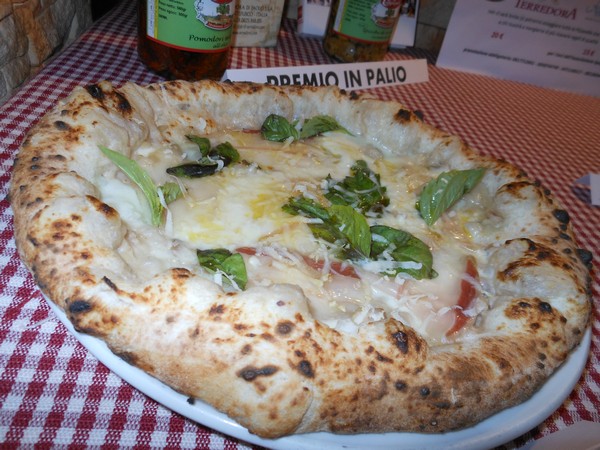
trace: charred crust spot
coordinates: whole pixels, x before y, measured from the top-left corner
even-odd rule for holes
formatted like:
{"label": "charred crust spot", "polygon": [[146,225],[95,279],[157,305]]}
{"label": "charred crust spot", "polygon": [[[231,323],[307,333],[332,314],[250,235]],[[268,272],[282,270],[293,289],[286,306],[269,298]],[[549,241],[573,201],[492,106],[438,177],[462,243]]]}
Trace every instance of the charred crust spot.
{"label": "charred crust spot", "polygon": [[287,335],[291,333],[293,331],[294,325],[292,322],[288,321],[282,321],[277,324],[276,329],[276,333],[280,335]]}
{"label": "charred crust spot", "polygon": [[105,275],[102,279],[102,281],[114,291],[117,292],[119,291],[118,287],[107,277]]}
{"label": "charred crust spot", "polygon": [[85,88],[90,95],[94,98],[101,101],[105,99],[105,95],[100,86],[99,86],[95,84],[90,84],[92,85],[87,85]]}
{"label": "charred crust spot", "polygon": [[422,397],[426,397],[430,395],[430,389],[427,387],[421,387],[419,391],[420,396]]}
{"label": "charred crust spot", "polygon": [[591,266],[593,258],[593,253],[585,249],[579,248],[577,250],[576,248],[576,253],[580,260],[587,266]]}
{"label": "charred crust spot", "polygon": [[[502,281],[513,280],[518,280],[523,274],[523,270],[529,267],[539,267],[543,265],[549,265],[571,271],[572,267],[565,267],[565,261],[564,250],[560,249],[561,245],[557,244],[549,245],[544,245],[534,242],[529,239],[520,239],[520,241],[526,244],[528,248],[523,255],[507,264],[505,268],[497,273],[498,279]],[[563,239],[571,239],[568,235],[564,234]],[[507,241],[508,245],[513,241]]]}
{"label": "charred crust spot", "polygon": [[312,366],[310,362],[306,360],[301,360],[297,367],[297,368],[300,373],[308,378],[313,378],[314,376],[314,372]]}
{"label": "charred crust spot", "polygon": [[88,301],[84,300],[76,300],[72,302],[71,302],[68,307],[69,312],[73,314],[81,314],[86,312],[92,309],[92,306]]}
{"label": "charred crust spot", "polygon": [[521,190],[525,189],[530,186],[539,187],[539,182],[532,183],[526,179],[522,181],[516,181],[508,183],[502,186],[501,190],[517,198],[523,198],[522,193],[521,195]]}
{"label": "charred crust spot", "polygon": [[195,399],[191,397],[188,397],[187,400],[186,400],[188,404],[193,405],[195,404]]}
{"label": "charred crust spot", "polygon": [[112,207],[93,196],[87,195],[86,198],[92,203],[96,210],[106,216],[107,218],[116,217],[118,216],[118,212]]}
{"label": "charred crust spot", "polygon": [[570,220],[570,219],[569,215],[567,211],[562,209],[555,209],[553,212],[554,217],[560,222],[564,224],[568,224]]}
{"label": "charred crust spot", "polygon": [[399,380],[397,380],[394,384],[395,389],[399,391],[406,391],[406,390],[408,386],[406,382]]}
{"label": "charred crust spot", "polygon": [[537,258],[540,260],[545,260],[550,258],[552,254],[548,251],[541,250],[541,251],[537,253]]}
{"label": "charred crust spot", "polygon": [[40,244],[38,240],[32,236],[28,234],[27,239],[34,247],[38,247]]}
{"label": "charred crust spot", "polygon": [[41,167],[41,166],[37,164],[32,164],[30,167],[30,168],[32,171],[36,171],[42,168]]}
{"label": "charred crust spot", "polygon": [[252,349],[252,346],[249,344],[247,344],[242,347],[241,352],[243,355],[247,355],[251,353]]}
{"label": "charred crust spot", "polygon": [[500,358],[496,360],[496,363],[499,369],[503,370],[508,368],[510,367],[510,363],[507,360],[503,358]]}
{"label": "charred crust spot", "polygon": [[549,303],[545,302],[540,302],[538,306],[541,311],[545,313],[551,313],[553,312],[553,308],[552,307]]}
{"label": "charred crust spot", "polygon": [[216,315],[223,314],[225,311],[225,306],[222,304],[218,304],[220,305],[212,305],[209,311],[209,315]]}
{"label": "charred crust spot", "polygon": [[406,109],[401,109],[396,113],[395,118],[398,122],[402,123],[410,121],[410,120],[412,116],[411,111],[410,111]]}
{"label": "charred crust spot", "polygon": [[262,333],[260,336],[260,337],[269,342],[275,341],[274,340],[274,336],[272,334],[268,333]]}
{"label": "charred crust spot", "polygon": [[[450,409],[452,403],[445,401],[442,402],[438,402],[434,403],[434,406],[439,409]],[[437,426],[437,422],[433,421],[432,420],[431,425],[435,426],[436,424]]]}
{"label": "charred crust spot", "polygon": [[54,122],[54,125],[58,130],[63,131],[68,131],[72,128],[67,123],[61,120],[58,120]]}
{"label": "charred crust spot", "polygon": [[37,197],[32,201],[27,203],[26,206],[28,208],[33,206],[37,204],[39,204],[43,202],[43,200],[41,197]]}
{"label": "charred crust spot", "polygon": [[382,362],[391,363],[392,361],[392,359],[383,355],[378,352],[376,352],[377,358],[378,361]]}
{"label": "charred crust spot", "polygon": [[560,232],[559,235],[560,238],[564,240],[570,241],[571,239],[571,237],[567,234],[563,232]]}
{"label": "charred crust spot", "polygon": [[172,273],[174,279],[183,280],[189,279],[192,276],[188,269],[182,268],[173,268],[171,273]]}
{"label": "charred crust spot", "polygon": [[266,376],[270,376],[274,374],[278,371],[277,367],[272,365],[268,365],[259,368],[251,366],[247,366],[238,372],[237,375],[246,381],[253,381],[259,377]]}
{"label": "charred crust spot", "polygon": [[403,354],[407,354],[409,349],[408,335],[402,331],[398,331],[394,333],[393,332],[392,337],[393,341],[396,346]]}
{"label": "charred crust spot", "polygon": [[360,95],[357,93],[353,91],[352,90],[349,94],[349,98],[352,100],[356,100],[360,98]]}
{"label": "charred crust spot", "polygon": [[528,251],[531,252],[535,252],[538,247],[536,243],[528,239],[527,238],[528,247]]}
{"label": "charred crust spot", "polygon": [[139,359],[134,353],[128,352],[115,352],[116,355],[122,359],[127,363],[131,365],[138,365]]}
{"label": "charred crust spot", "polygon": [[117,99],[118,97],[118,102],[117,106],[119,110],[125,113],[130,113],[132,109],[131,105],[127,99],[124,95],[120,93],[116,93]]}
{"label": "charred crust spot", "polygon": [[424,119],[424,113],[422,111],[418,110],[414,110],[413,112],[416,117],[420,120],[423,121]]}

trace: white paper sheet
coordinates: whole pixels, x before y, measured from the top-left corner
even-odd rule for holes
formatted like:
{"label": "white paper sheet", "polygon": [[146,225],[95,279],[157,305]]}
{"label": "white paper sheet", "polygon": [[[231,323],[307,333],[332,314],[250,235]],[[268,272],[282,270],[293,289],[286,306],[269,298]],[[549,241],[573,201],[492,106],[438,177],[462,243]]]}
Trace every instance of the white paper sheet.
{"label": "white paper sheet", "polygon": [[600,0],[457,0],[437,62],[437,66],[483,74],[552,88],[600,97]]}

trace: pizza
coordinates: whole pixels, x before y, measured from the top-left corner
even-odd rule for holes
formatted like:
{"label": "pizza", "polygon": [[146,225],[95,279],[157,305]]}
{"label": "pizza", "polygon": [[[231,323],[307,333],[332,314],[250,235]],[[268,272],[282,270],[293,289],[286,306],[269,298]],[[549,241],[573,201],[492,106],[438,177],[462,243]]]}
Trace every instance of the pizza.
{"label": "pizza", "polygon": [[568,213],[542,184],[507,162],[479,154],[460,139],[426,124],[420,115],[399,103],[345,92],[333,87],[278,87],[248,83],[170,81],[146,86],[128,83],[118,88],[106,82],[79,87],[52,109],[27,135],[16,158],[10,189],[16,243],[21,256],[45,296],[61,308],[77,330],[104,340],[114,354],[188,397],[212,405],[255,434],[267,438],[310,432],[365,433],[400,431],[438,433],[465,428],[530,397],[566,359],[581,340],[589,324],[591,253],[578,247]]}

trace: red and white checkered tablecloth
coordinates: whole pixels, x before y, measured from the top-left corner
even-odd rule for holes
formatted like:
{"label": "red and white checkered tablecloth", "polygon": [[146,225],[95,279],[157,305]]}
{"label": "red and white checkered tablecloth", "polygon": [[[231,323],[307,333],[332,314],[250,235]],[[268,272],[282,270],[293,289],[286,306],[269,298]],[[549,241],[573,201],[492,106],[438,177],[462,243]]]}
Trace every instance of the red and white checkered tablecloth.
{"label": "red and white checkered tablecloth", "polygon": [[[107,79],[118,85],[128,80],[144,84],[161,80],[143,66],[136,54],[136,27],[134,2],[123,3],[98,22],[83,36],[59,55],[0,109],[0,448],[61,448],[65,447],[130,448],[168,447],[173,448],[246,449],[253,446],[223,435],[174,413],[125,383],[91,355],[54,316],[18,257],[13,236],[12,214],[7,196],[10,174],[15,154],[26,133],[57,100],[67,95],[75,86]],[[440,69],[429,64],[430,82],[377,89],[371,92],[384,99],[394,99],[423,112],[426,121],[464,139],[481,152],[503,158],[520,166],[552,190],[570,213],[581,246],[592,251],[596,257],[593,283],[594,309],[590,357],[579,383],[566,401],[545,422],[502,448],[511,449],[529,445],[534,440],[581,420],[600,422],[600,332],[598,256],[600,252],[600,207],[591,206],[589,192],[573,182],[589,172],[600,173],[600,99],[556,91],[475,75]],[[277,47],[270,49],[251,48],[234,50],[230,62],[232,68],[326,64],[333,63],[322,53],[320,40],[298,38],[293,21],[285,20]],[[416,51],[390,52],[387,59],[402,59],[427,56]]]}

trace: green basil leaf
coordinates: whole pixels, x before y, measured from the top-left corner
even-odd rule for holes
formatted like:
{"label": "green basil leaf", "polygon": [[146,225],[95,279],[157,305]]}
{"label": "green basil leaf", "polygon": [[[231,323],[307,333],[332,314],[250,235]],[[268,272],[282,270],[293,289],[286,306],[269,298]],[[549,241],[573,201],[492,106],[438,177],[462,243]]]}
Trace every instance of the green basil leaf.
{"label": "green basil leaf", "polygon": [[330,131],[341,131],[350,134],[347,130],[338,123],[333,117],[325,115],[319,115],[309,119],[304,122],[299,138],[302,139],[306,139]]}
{"label": "green basil leaf", "polygon": [[202,153],[202,157],[197,161],[193,163],[187,163],[172,167],[167,168],[166,172],[171,175],[181,178],[200,178],[212,175],[229,165],[240,161],[240,155],[236,148],[229,142],[224,142],[211,149],[209,140],[205,138],[194,136],[186,136],[191,140],[197,143]]}
{"label": "green basil leaf", "polygon": [[337,228],[330,223],[309,223],[308,226],[312,233],[315,238],[323,240],[332,244],[337,244],[342,248],[350,246],[348,240]]}
{"label": "green basil leaf", "polygon": [[212,175],[218,171],[218,165],[215,163],[209,165],[200,163],[188,163],[177,166],[168,168],[165,171],[169,174],[175,176],[179,178],[186,178],[190,179],[195,178],[200,178]]}
{"label": "green basil leaf", "polygon": [[240,162],[240,157],[239,153],[235,147],[229,142],[224,142],[219,144],[213,149],[211,150],[210,155],[213,159],[217,158],[222,160],[226,166],[230,164]]}
{"label": "green basil leaf", "polygon": [[151,218],[153,226],[158,226],[162,223],[163,207],[158,196],[157,187],[146,171],[135,161],[118,152],[112,150],[104,146],[99,146],[100,150],[132,180],[141,190],[145,196],[149,204],[151,211]]}
{"label": "green basil leaf", "polygon": [[312,223],[308,225],[315,238],[334,244],[339,248],[337,255],[340,259],[351,260],[362,260],[367,259],[391,262],[383,272],[389,275],[396,275],[401,272],[407,274],[416,279],[433,278],[438,275],[433,269],[433,257],[428,246],[410,233],[387,226],[379,225],[369,226],[366,218],[351,206],[347,205],[333,205],[327,208],[310,199],[299,197],[291,200],[282,208],[290,214],[322,219],[322,223]]}
{"label": "green basil leaf", "polygon": [[331,216],[327,209],[313,200],[305,197],[297,197],[295,198],[290,198],[287,203],[282,208],[286,213],[293,215],[303,215],[309,217],[322,219],[325,222],[331,220]]}
{"label": "green basil leaf", "polygon": [[203,137],[192,135],[187,135],[186,137],[191,141],[197,144],[198,147],[202,156],[204,157],[208,156],[209,152],[211,148],[211,144],[209,139],[205,137]]}
{"label": "green basil leaf", "polygon": [[350,206],[344,205],[332,205],[329,209],[334,219],[334,223],[338,229],[347,239],[350,244],[352,250],[357,251],[363,257],[368,257],[370,252],[371,242],[371,232],[369,226],[365,217]]}
{"label": "green basil leaf", "polygon": [[391,227],[380,225],[375,225],[370,228],[372,236],[372,240],[370,257],[375,260],[391,260],[395,263],[388,269],[384,272],[390,275],[395,275],[399,273],[405,273],[417,280],[434,278],[438,275],[433,269],[433,257],[429,248],[425,243],[406,231],[396,229]]}
{"label": "green basil leaf", "polygon": [[280,142],[287,140],[291,137],[297,141],[299,137],[299,133],[294,124],[290,123],[285,117],[275,114],[271,114],[266,118],[261,127],[261,133],[264,139]]}
{"label": "green basil leaf", "polygon": [[386,188],[381,185],[380,179],[380,175],[375,173],[370,169],[365,161],[359,160],[351,167],[351,174],[341,181],[333,181],[331,177],[327,177],[326,182],[325,197],[334,204],[351,206],[359,210],[364,214],[381,215],[385,207],[389,205],[390,200],[386,193]]}
{"label": "green basil leaf", "polygon": [[293,215],[302,215],[308,217],[321,219],[322,223],[307,224],[315,237],[340,246],[340,254],[344,259],[367,258],[370,250],[370,231],[366,218],[349,206],[343,205],[333,205],[327,208],[313,200],[305,197],[297,197],[289,200],[281,209]]}
{"label": "green basil leaf", "polygon": [[435,179],[426,184],[421,193],[417,205],[420,214],[427,224],[431,226],[440,218],[442,214],[450,208],[467,193],[471,191],[481,179],[486,171],[483,167],[478,169],[464,170],[455,170],[442,173]]}
{"label": "green basil leaf", "polygon": [[241,289],[244,290],[248,281],[246,267],[242,255],[238,253],[233,253],[226,249],[212,249],[210,250],[197,250],[197,257],[200,265],[212,273],[221,272],[226,275],[225,280],[232,281]]}
{"label": "green basil leaf", "polygon": [[183,195],[180,184],[173,182],[168,182],[159,187],[162,192],[166,204],[169,204],[176,200]]}

